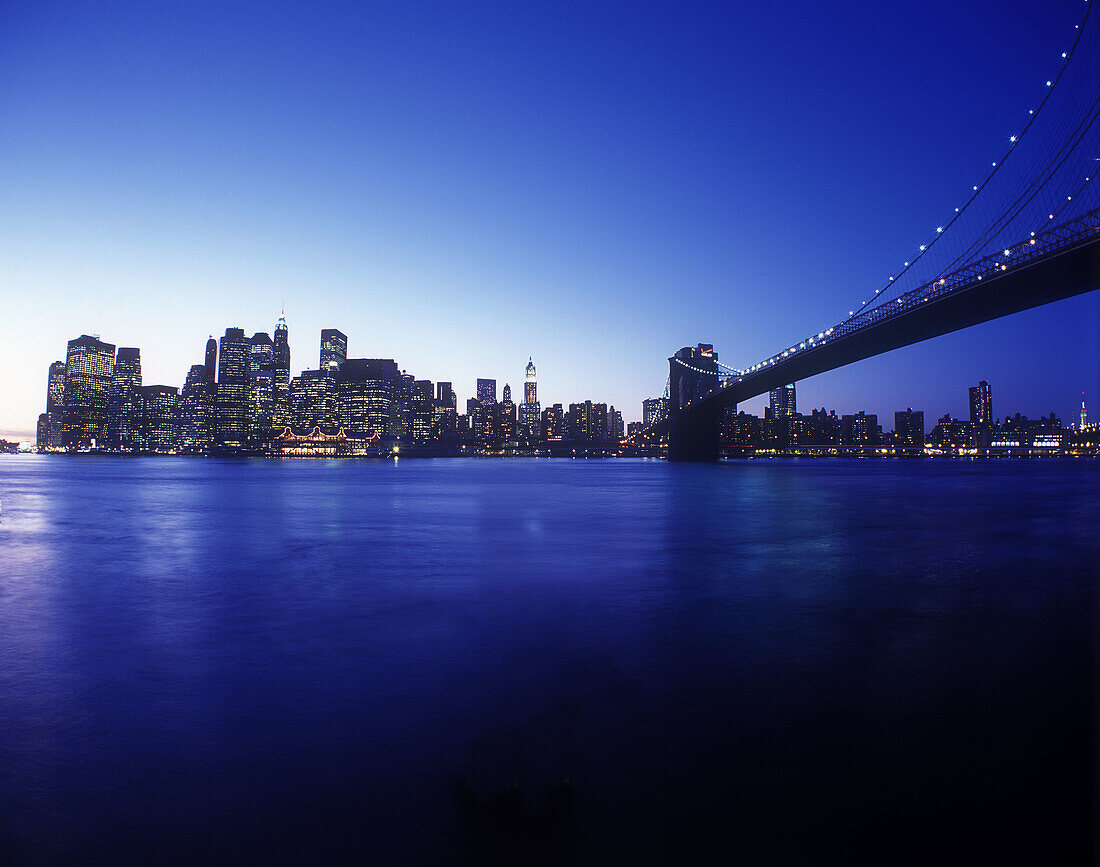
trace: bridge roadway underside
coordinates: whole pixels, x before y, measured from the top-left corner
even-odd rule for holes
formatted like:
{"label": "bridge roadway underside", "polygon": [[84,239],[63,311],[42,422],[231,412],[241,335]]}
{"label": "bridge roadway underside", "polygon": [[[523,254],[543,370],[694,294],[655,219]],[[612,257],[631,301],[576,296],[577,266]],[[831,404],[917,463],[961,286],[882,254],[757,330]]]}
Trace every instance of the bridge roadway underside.
{"label": "bridge roadway underside", "polygon": [[669,458],[675,460],[706,460],[718,457],[718,420],[721,410],[781,386],[905,346],[1011,314],[1100,288],[1100,237],[1055,256],[1005,272],[1002,276],[988,277],[970,286],[849,334],[804,351],[744,377],[740,381],[680,410],[673,408],[669,422]]}

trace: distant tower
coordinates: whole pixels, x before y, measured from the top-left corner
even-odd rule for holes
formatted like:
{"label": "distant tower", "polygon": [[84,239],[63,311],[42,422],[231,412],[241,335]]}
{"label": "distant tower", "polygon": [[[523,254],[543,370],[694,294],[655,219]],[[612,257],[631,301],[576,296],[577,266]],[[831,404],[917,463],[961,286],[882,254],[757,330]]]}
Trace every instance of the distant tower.
{"label": "distant tower", "polygon": [[769,401],[771,412],[773,418],[792,417],[796,414],[796,395],[794,383],[772,390],[769,394]]}
{"label": "distant tower", "polygon": [[106,343],[94,336],[83,335],[68,342],[65,365],[62,414],[62,436],[65,447],[73,450],[91,447],[102,447],[106,436],[108,400],[115,354],[115,345]]}
{"label": "distant tower", "polygon": [[119,347],[117,351],[108,398],[108,414],[106,442],[111,449],[126,452],[138,451],[140,447],[142,400],[140,391],[142,384],[140,353],[139,348]]}
{"label": "distant tower", "polygon": [[212,383],[216,381],[217,367],[217,349],[218,343],[211,335],[206,343],[205,360],[205,381]]}
{"label": "distant tower", "polygon": [[524,400],[519,409],[520,425],[521,429],[530,436],[538,438],[540,433],[540,408],[537,395],[536,369],[530,356],[525,371]]}
{"label": "distant tower", "polygon": [[1087,418],[1084,392],[1082,392],[1082,401],[1080,415],[1080,430],[1084,430],[1086,426],[1087,422]]}
{"label": "distant tower", "polygon": [[477,399],[482,406],[489,406],[496,402],[496,379],[478,378],[476,385],[476,395]]}
{"label": "distant tower", "polygon": [[272,364],[275,375],[275,387],[278,394],[284,402],[289,388],[290,370],[290,352],[288,330],[284,314],[281,312],[276,326],[272,354]]}
{"label": "distant tower", "polygon": [[46,411],[48,428],[46,446],[52,450],[61,450],[64,446],[64,442],[62,430],[62,420],[65,380],[65,361],[54,361],[49,367]]}
{"label": "distant tower", "polygon": [[969,388],[970,424],[992,426],[992,410],[991,391],[989,383],[983,380],[975,387]]}
{"label": "distant tower", "polygon": [[321,336],[319,362],[319,369],[326,372],[332,364],[338,369],[342,367],[347,357],[347,336],[337,329],[321,329]]}

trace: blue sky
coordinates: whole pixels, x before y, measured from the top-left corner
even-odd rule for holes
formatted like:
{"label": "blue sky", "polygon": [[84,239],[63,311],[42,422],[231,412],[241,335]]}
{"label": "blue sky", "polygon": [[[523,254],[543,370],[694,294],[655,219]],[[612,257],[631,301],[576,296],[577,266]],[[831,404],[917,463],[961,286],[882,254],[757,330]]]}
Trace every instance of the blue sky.
{"label": "blue sky", "polygon": [[[636,420],[642,400],[663,390],[669,354],[682,345],[712,341],[729,364],[747,365],[837,322],[883,280],[984,172],[1055,71],[1084,3],[840,3],[485,3],[8,3],[0,14],[0,433],[28,435],[44,405],[47,367],[82,331],[142,349],[145,382],[179,385],[209,336],[232,326],[271,331],[284,301],[295,371],[316,365],[319,329],[341,327],[353,356],[392,357],[418,377],[452,381],[463,402],[481,375],[519,386],[528,356],[535,357],[543,404],[591,399],[612,403]],[[983,378],[992,381],[995,414],[1056,412],[1073,421],[1083,389],[1100,409],[1100,300],[1092,293],[892,353],[799,384],[799,405],[890,414],[908,404],[935,416],[966,413],[966,387]]]}

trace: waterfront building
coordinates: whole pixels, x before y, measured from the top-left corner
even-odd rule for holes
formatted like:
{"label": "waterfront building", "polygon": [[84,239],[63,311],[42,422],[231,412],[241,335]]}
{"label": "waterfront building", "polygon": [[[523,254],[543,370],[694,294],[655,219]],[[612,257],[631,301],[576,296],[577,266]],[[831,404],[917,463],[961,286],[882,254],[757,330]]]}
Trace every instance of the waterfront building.
{"label": "waterfront building", "polygon": [[771,417],[776,419],[790,417],[796,415],[796,395],[794,383],[769,391],[769,407],[771,411]]}
{"label": "waterfront building", "polygon": [[141,386],[138,391],[141,403],[140,445],[142,451],[155,454],[174,454],[180,450],[180,441],[178,421],[178,410],[179,392],[176,388],[164,385]]}
{"label": "waterfront building", "polygon": [[310,430],[314,427],[330,427],[339,425],[337,405],[337,383],[333,368],[326,368],[318,370],[307,370],[291,380],[288,398],[289,406],[290,426],[296,430]]}
{"label": "waterfront building", "polygon": [[991,391],[989,383],[983,380],[977,386],[969,388],[970,425],[992,426],[993,422]]}
{"label": "waterfront building", "polygon": [[542,414],[542,439],[547,440],[560,440],[564,438],[564,428],[563,405],[559,403],[551,406],[544,410]]}
{"label": "waterfront building", "polygon": [[140,349],[130,347],[119,347],[114,364],[108,398],[108,418],[106,444],[110,450],[125,452],[137,452],[141,447],[141,434],[140,429],[142,408],[140,390],[142,383]]}
{"label": "waterfront building", "polygon": [[375,433],[379,436],[389,436],[392,429],[391,416],[394,400],[394,385],[401,377],[394,359],[346,359],[340,371],[337,381],[337,395],[339,422],[349,437],[369,436]]}
{"label": "waterfront building", "polygon": [[911,407],[903,411],[895,412],[894,422],[895,444],[901,446],[923,446],[925,438],[924,417],[923,411],[914,411]]}
{"label": "waterfront building", "polygon": [[219,343],[219,357],[215,407],[215,437],[214,446],[217,451],[230,453],[243,451],[248,447],[250,434],[251,343],[241,328],[228,328]]}
{"label": "waterfront building", "polygon": [[880,445],[882,436],[881,428],[878,424],[876,414],[867,414],[861,411],[853,415],[845,415],[841,417],[840,444],[845,446],[868,447]]}
{"label": "waterfront building", "polygon": [[496,403],[496,380],[492,379],[478,378],[476,384],[476,397],[482,406],[488,406]]}
{"label": "waterfront building", "polygon": [[524,394],[524,399],[519,408],[519,430],[525,437],[537,439],[540,433],[540,407],[537,395],[536,369],[531,357],[525,369]]}
{"label": "waterfront building", "polygon": [[209,454],[213,445],[215,410],[215,385],[207,381],[206,364],[196,364],[191,367],[186,377],[184,386],[178,404],[180,451],[186,454]]}
{"label": "waterfront building", "polygon": [[606,404],[596,404],[589,400],[583,403],[571,404],[566,417],[565,429],[567,438],[579,442],[606,442],[608,430],[608,413]]}
{"label": "waterfront building", "polygon": [[517,408],[512,399],[510,384],[505,384],[503,391],[503,397],[499,409],[499,416],[500,422],[499,433],[500,439],[507,443],[515,443],[517,439]]}
{"label": "waterfront building", "polygon": [[615,442],[620,441],[624,436],[624,426],[621,412],[615,409],[613,405],[608,409],[607,421],[608,425],[608,440]]}
{"label": "waterfront building", "polygon": [[108,414],[108,401],[116,346],[103,342],[96,336],[82,335],[68,342],[65,365],[62,416],[62,438],[64,447],[71,450],[102,447],[106,437]]}
{"label": "waterfront building", "polygon": [[44,447],[50,450],[60,450],[64,448],[64,441],[62,423],[65,382],[65,361],[54,361],[49,367],[46,405],[47,425],[46,441]]}
{"label": "waterfront building", "polygon": [[971,441],[971,425],[965,421],[954,419],[949,414],[945,414],[931,431],[930,438],[933,446],[939,449],[961,449],[970,447]]}
{"label": "waterfront building", "polygon": [[643,419],[643,423],[647,428],[657,424],[667,418],[670,402],[668,398],[662,397],[658,397],[644,400],[642,409]]}
{"label": "waterfront building", "polygon": [[41,413],[38,417],[36,425],[36,447],[38,451],[47,451],[49,448],[49,417],[48,413]]}
{"label": "waterfront building", "polygon": [[321,329],[320,336],[319,369],[326,370],[334,364],[338,371],[346,361],[348,337],[339,330],[334,328]]}
{"label": "waterfront building", "polygon": [[433,383],[429,380],[414,380],[412,384],[411,397],[410,401],[412,409],[411,436],[415,441],[424,442],[433,438],[434,408]]}

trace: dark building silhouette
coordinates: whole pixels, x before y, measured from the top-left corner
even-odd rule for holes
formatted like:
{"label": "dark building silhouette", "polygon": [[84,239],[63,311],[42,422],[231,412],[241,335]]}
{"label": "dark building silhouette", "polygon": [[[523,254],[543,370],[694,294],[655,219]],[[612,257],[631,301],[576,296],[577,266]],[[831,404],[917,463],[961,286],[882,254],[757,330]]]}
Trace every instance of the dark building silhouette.
{"label": "dark building silhouette", "polygon": [[233,453],[246,450],[249,445],[251,344],[241,328],[228,328],[220,341],[216,400],[215,451]]}
{"label": "dark building silhouette", "polygon": [[169,454],[178,452],[180,448],[180,440],[178,422],[178,409],[179,393],[178,389],[164,385],[153,385],[139,387],[141,406],[140,444],[142,451],[158,454]]}
{"label": "dark building silhouette", "polygon": [[213,383],[216,381],[217,367],[217,342],[211,335],[206,343],[205,356],[205,376],[207,381]]}
{"label": "dark building silhouette", "polygon": [[970,446],[972,430],[971,425],[964,421],[951,418],[950,414],[945,414],[938,422],[931,432],[930,437],[934,447],[944,449],[951,449],[966,448]]}
{"label": "dark building silhouette", "polygon": [[322,329],[320,335],[319,369],[326,371],[331,364],[335,364],[337,369],[341,368],[347,357],[347,349],[348,341],[347,336],[337,329]]}
{"label": "dark building silhouette", "polygon": [[517,407],[512,399],[511,389],[509,384],[504,385],[502,401],[499,406],[499,433],[500,439],[507,443],[513,443],[517,442],[518,426]]}
{"label": "dark building silhouette", "polygon": [[114,364],[108,400],[108,420],[106,442],[108,449],[125,452],[135,452],[141,449],[141,421],[142,407],[140,390],[142,383],[140,352],[137,348],[119,346]]}
{"label": "dark building silhouette", "polygon": [[864,447],[876,446],[881,444],[881,429],[877,421],[877,415],[865,413],[861,411],[853,415],[845,415],[841,417],[841,445],[847,446]]}
{"label": "dark building silhouette", "polygon": [[104,342],[93,336],[83,335],[68,342],[66,358],[62,416],[62,436],[64,446],[69,449],[80,449],[103,446],[106,436],[108,412],[108,401],[116,346]]}
{"label": "dark building silhouette", "polygon": [[991,391],[989,383],[983,380],[977,386],[969,388],[970,424],[977,425],[992,426],[993,422]]}
{"label": "dark building silhouette", "polygon": [[896,444],[900,446],[923,446],[925,437],[924,418],[923,411],[915,411],[908,407],[905,411],[895,412],[895,420],[894,427]]}

